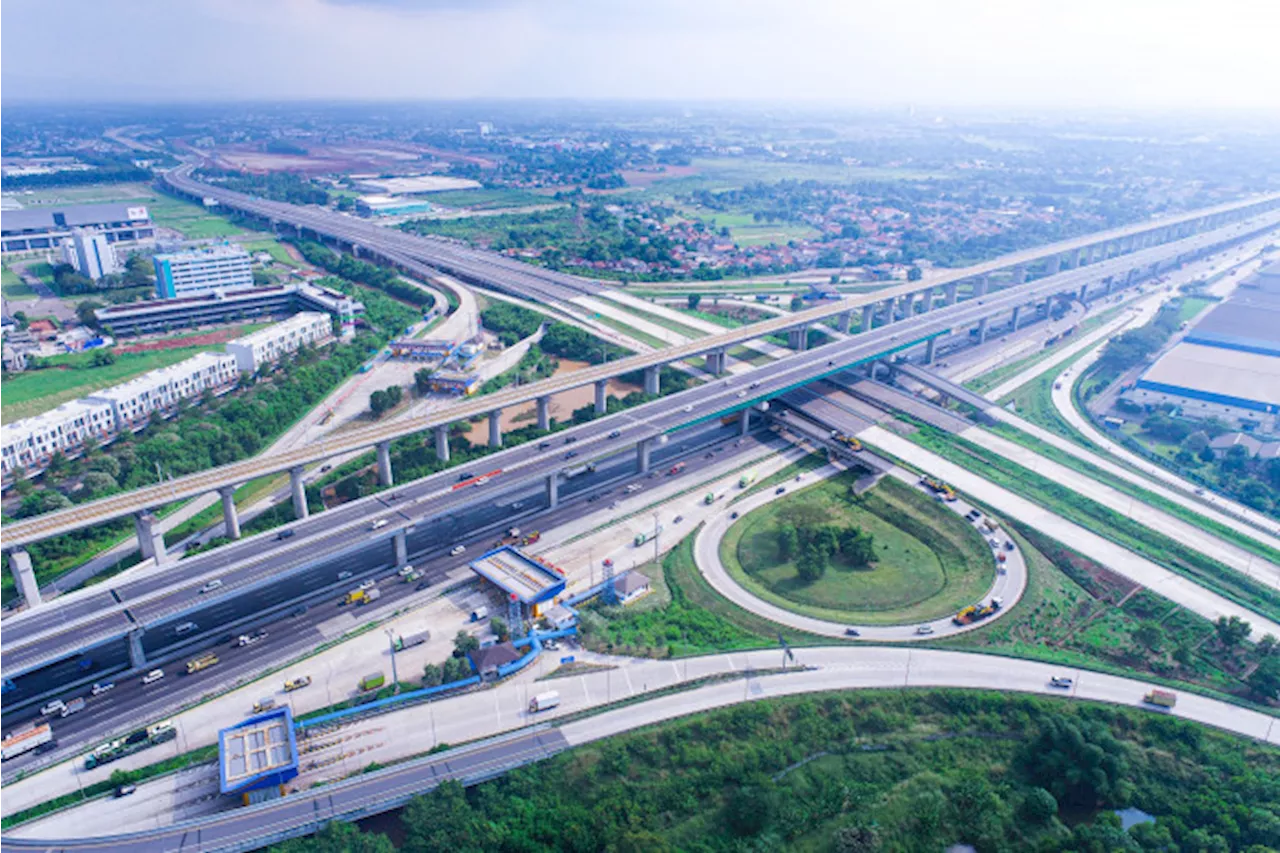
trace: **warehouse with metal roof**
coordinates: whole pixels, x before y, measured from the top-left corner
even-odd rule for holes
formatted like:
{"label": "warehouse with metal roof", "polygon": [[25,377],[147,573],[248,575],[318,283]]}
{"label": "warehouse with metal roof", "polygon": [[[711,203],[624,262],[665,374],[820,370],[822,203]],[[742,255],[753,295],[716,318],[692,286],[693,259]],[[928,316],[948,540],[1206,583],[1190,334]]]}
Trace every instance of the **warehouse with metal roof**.
{"label": "warehouse with metal roof", "polygon": [[145,204],[111,203],[37,207],[17,210],[5,210],[0,216],[0,247],[5,253],[54,248],[70,237],[73,228],[91,228],[101,232],[109,242],[130,242],[154,238],[154,228],[148,209]]}

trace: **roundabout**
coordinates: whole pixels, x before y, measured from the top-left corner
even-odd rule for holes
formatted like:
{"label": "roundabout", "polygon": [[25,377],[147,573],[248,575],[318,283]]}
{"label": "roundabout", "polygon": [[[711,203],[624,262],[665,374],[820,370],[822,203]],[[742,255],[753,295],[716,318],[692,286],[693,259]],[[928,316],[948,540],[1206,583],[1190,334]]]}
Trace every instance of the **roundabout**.
{"label": "roundabout", "polygon": [[[1028,578],[1021,549],[1006,550],[1007,535],[1002,531],[995,534],[998,550],[984,544],[982,558],[991,562],[980,571],[957,577],[958,560],[969,559],[953,538],[938,534],[970,523],[964,517],[974,509],[962,500],[932,504],[955,518],[929,524],[927,518],[911,518],[902,510],[904,489],[928,494],[915,475],[895,466],[886,474],[888,499],[876,495],[856,501],[840,501],[838,478],[846,469],[837,462],[804,476],[803,482],[765,491],[723,508],[703,525],[693,545],[698,569],[716,591],[740,607],[780,624],[818,635],[882,641],[911,641],[952,635],[972,630],[999,618],[1021,598]],[[789,555],[779,540],[779,528],[803,524],[852,529],[871,535],[873,547],[861,555],[856,545],[833,555],[819,578],[800,579],[794,541]],[[962,609],[999,599],[1002,605],[987,619],[957,626],[952,619]]]}

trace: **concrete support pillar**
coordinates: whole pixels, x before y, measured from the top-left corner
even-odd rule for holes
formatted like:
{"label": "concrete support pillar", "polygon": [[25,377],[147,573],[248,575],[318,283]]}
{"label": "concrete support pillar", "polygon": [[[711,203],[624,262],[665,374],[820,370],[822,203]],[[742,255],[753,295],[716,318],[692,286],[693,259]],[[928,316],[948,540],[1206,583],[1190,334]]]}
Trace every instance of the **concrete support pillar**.
{"label": "concrete support pillar", "polygon": [[788,339],[789,347],[797,352],[804,351],[807,347],[807,327],[803,327],[798,329],[792,329],[788,331]]}
{"label": "concrete support pillar", "polygon": [[1081,284],[1078,294],[1078,300],[1083,303],[1087,302],[1088,288],[1088,284]]}
{"label": "concrete support pillar", "polygon": [[435,449],[438,460],[446,462],[450,460],[450,454],[448,438],[448,429],[447,425],[442,425],[434,427],[435,439]]}
{"label": "concrete support pillar", "polygon": [[896,305],[896,300],[893,298],[888,298],[883,303],[885,315],[885,324],[887,325],[896,321],[896,313],[895,309]]}
{"label": "concrete support pillar", "polygon": [[740,413],[739,417],[740,435],[744,436],[748,434],[750,427],[750,409],[743,409]]}
{"label": "concrete support pillar", "polygon": [[224,533],[229,539],[236,540],[241,537],[241,533],[236,505],[234,500],[235,486],[226,486],[218,490],[221,498],[224,521]]}
{"label": "concrete support pillar", "polygon": [[637,445],[637,471],[642,474],[646,473],[650,470],[651,439],[646,439],[641,441]]}
{"label": "concrete support pillar", "polygon": [[549,395],[536,398],[537,424],[537,428],[543,431],[547,431],[551,428],[549,407],[550,401]]}
{"label": "concrete support pillar", "polygon": [[864,305],[862,311],[860,331],[864,332],[871,331],[874,326],[874,305]]}
{"label": "concrete support pillar", "polygon": [[974,298],[979,298],[983,297],[987,294],[989,285],[989,279],[987,275],[983,275],[975,278],[972,287],[972,294]]}
{"label": "concrete support pillar", "polygon": [[498,448],[502,446],[501,413],[502,409],[498,409],[489,413],[488,417],[489,423],[489,432],[488,445],[492,448]]}
{"label": "concrete support pillar", "polygon": [[35,579],[31,559],[29,553],[21,548],[10,551],[9,558],[10,569],[13,576],[17,590],[25,602],[28,609],[40,606],[42,601],[38,585]]}
{"label": "concrete support pillar", "polygon": [[714,375],[722,374],[726,368],[726,354],[724,350],[717,350],[706,354],[706,363],[707,371]]}
{"label": "concrete support pillar", "polygon": [[130,663],[131,668],[135,670],[139,670],[147,667],[147,659],[142,645],[143,629],[138,628],[129,632],[128,636]]}
{"label": "concrete support pillar", "polygon": [[305,486],[303,478],[304,469],[301,465],[290,469],[290,479],[295,519],[300,520],[307,518],[309,514],[306,497]]}
{"label": "concrete support pillar", "polygon": [[1037,307],[1037,314],[1042,316],[1047,319],[1049,318],[1052,306],[1052,297],[1046,297],[1044,301]]}
{"label": "concrete support pillar", "polygon": [[1075,269],[1079,265],[1080,253],[1078,249],[1076,250],[1072,250],[1065,253],[1062,259],[1062,266],[1068,270]]}
{"label": "concrete support pillar", "polygon": [[846,311],[838,315],[838,327],[841,332],[845,334],[850,334],[853,315],[851,311]]}
{"label": "concrete support pillar", "polygon": [[1109,276],[1103,279],[1104,289],[1104,294],[1108,295],[1112,293],[1113,287],[1113,276]]}
{"label": "concrete support pillar", "polygon": [[407,534],[404,529],[400,529],[393,535],[393,541],[395,564],[398,568],[407,564]]}
{"label": "concrete support pillar", "polygon": [[599,381],[594,384],[595,396],[595,413],[598,415],[603,415],[607,413],[607,381]]}
{"label": "concrete support pillar", "polygon": [[391,487],[394,483],[394,479],[390,456],[390,441],[386,441],[376,444],[377,466],[377,474],[379,484],[384,487]]}
{"label": "concrete support pillar", "polygon": [[977,343],[980,345],[984,343],[987,337],[989,322],[989,318],[984,317],[979,321],[978,328]]}
{"label": "concrete support pillar", "polygon": [[656,396],[660,394],[660,366],[656,365],[645,368],[644,377],[644,390],[646,394]]}
{"label": "concrete support pillar", "polygon": [[1026,282],[1027,278],[1027,269],[1025,265],[1016,265],[1012,272],[1012,279],[1015,284],[1022,284]]}
{"label": "concrete support pillar", "polygon": [[558,507],[558,484],[559,476],[558,472],[553,472],[546,477],[546,486],[548,505],[548,509],[554,509]]}
{"label": "concrete support pillar", "polygon": [[944,306],[950,306],[956,303],[958,296],[958,282],[950,282],[944,286]]}
{"label": "concrete support pillar", "polygon": [[928,288],[921,293],[921,309],[920,313],[927,313],[931,310],[934,296],[934,292],[933,288]]}
{"label": "concrete support pillar", "polygon": [[936,351],[937,338],[935,337],[927,340],[924,362],[926,364],[931,364],[934,362]]}
{"label": "concrete support pillar", "polygon": [[1062,260],[1062,256],[1056,254],[1046,259],[1046,275],[1052,275],[1056,274],[1060,271]]}
{"label": "concrete support pillar", "polygon": [[162,533],[156,528],[157,518],[149,512],[139,512],[134,516],[135,531],[143,559],[153,559],[157,565],[162,565],[169,560]]}
{"label": "concrete support pillar", "polygon": [[1019,327],[1019,322],[1021,317],[1022,307],[1021,305],[1013,307],[1011,325],[1013,331],[1017,331]]}

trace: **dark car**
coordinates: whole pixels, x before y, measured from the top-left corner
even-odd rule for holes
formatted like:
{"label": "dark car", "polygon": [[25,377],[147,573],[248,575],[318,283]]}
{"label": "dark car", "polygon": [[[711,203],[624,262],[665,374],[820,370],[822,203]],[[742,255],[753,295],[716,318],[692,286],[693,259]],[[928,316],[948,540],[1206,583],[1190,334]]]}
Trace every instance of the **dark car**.
{"label": "dark car", "polygon": [[551,441],[543,441],[538,443],[538,450],[545,450],[551,446]]}
{"label": "dark car", "polygon": [[308,609],[308,605],[300,605],[291,610],[291,616],[295,617],[299,617],[305,614]]}
{"label": "dark car", "polygon": [[620,437],[621,434],[619,430],[612,430],[608,435],[608,439],[614,439]]}
{"label": "dark car", "polygon": [[277,536],[277,540],[282,540],[290,538],[295,535],[295,531],[291,529],[285,529],[278,532]]}
{"label": "dark car", "polygon": [[846,636],[856,637],[860,637],[860,632],[855,628],[850,627],[845,630]]}
{"label": "dark car", "polygon": [[459,473],[458,480],[460,482],[475,478],[475,475],[470,472]]}
{"label": "dark car", "polygon": [[575,457],[579,454],[575,451],[572,450],[565,453],[563,458],[567,460]]}
{"label": "dark car", "polygon": [[732,519],[736,519],[739,517],[739,513],[737,511],[733,511],[735,512],[732,512],[730,518]]}
{"label": "dark car", "polygon": [[426,589],[430,586],[430,581],[423,580],[415,586],[415,591],[422,591]]}
{"label": "dark car", "polygon": [[118,786],[115,790],[114,795],[117,798],[128,796],[133,794],[136,792],[137,788],[136,784],[130,783]]}
{"label": "dark car", "polygon": [[575,443],[579,437],[571,435],[566,437],[564,441],[565,444]]}
{"label": "dark car", "polygon": [[775,494],[782,494],[786,491],[785,487],[779,487],[775,490]]}

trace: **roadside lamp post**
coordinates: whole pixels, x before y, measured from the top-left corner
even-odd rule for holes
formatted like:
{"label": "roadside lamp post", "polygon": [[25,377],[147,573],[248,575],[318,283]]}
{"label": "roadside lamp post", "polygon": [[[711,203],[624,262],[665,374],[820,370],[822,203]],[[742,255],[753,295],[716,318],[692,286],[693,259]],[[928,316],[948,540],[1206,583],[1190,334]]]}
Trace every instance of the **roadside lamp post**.
{"label": "roadside lamp post", "polygon": [[384,630],[388,638],[392,672],[393,676],[394,690],[394,694],[398,694],[399,690],[399,685],[396,661],[395,634],[389,628]]}

